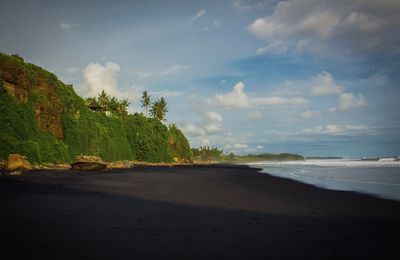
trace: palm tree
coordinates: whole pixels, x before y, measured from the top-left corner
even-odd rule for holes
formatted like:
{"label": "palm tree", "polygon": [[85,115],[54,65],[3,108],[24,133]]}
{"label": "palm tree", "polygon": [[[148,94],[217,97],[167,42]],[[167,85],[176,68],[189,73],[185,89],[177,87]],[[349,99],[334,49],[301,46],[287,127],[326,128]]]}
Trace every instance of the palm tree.
{"label": "palm tree", "polygon": [[148,109],[151,105],[151,100],[150,96],[147,91],[143,91],[142,95],[142,99],[141,100],[142,104],[141,107],[145,108],[146,116],[147,118],[148,114]]}
{"label": "palm tree", "polygon": [[108,105],[109,110],[113,112],[118,112],[117,109],[118,111],[119,104],[119,100],[115,97],[113,96],[109,98]]}
{"label": "palm tree", "polygon": [[122,99],[118,102],[117,107],[117,113],[121,115],[127,115],[128,113],[127,109],[130,104],[130,102],[128,102],[128,99]]}
{"label": "palm tree", "polygon": [[166,100],[162,97],[160,99],[154,102],[150,110],[150,115],[154,118],[158,119],[159,121],[163,121],[167,120],[165,118],[167,112],[168,112]]}
{"label": "palm tree", "polygon": [[162,96],[159,102],[160,104],[161,115],[160,120],[160,121],[163,120],[161,121],[166,121],[166,114],[168,111],[167,107],[167,103],[165,99]]}
{"label": "palm tree", "polygon": [[104,108],[106,110],[108,110],[108,106],[110,102],[110,97],[103,89],[102,92],[99,94],[97,99],[100,106]]}

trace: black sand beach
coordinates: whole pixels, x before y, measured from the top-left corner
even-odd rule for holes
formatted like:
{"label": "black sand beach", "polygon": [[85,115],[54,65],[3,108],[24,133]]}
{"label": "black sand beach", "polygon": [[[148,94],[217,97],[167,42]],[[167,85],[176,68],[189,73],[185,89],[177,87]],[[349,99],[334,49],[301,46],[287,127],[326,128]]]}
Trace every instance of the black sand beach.
{"label": "black sand beach", "polygon": [[39,170],[25,173],[20,176],[1,176],[0,181],[0,246],[2,259],[15,259],[19,257],[45,259],[269,259],[295,258],[320,259],[400,259],[400,203],[350,192],[330,191],[260,173],[255,169],[239,166],[180,166],[176,167],[137,167],[131,170],[113,170],[101,172],[75,172],[67,170]]}

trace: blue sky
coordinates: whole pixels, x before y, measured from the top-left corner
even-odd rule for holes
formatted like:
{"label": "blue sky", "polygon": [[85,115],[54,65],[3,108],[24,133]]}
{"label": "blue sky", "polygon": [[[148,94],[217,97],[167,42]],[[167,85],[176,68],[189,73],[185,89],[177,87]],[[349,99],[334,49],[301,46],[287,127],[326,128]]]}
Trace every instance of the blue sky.
{"label": "blue sky", "polygon": [[57,74],[65,83],[72,84],[81,96],[95,95],[103,89],[116,96],[128,98],[131,103],[130,112],[140,112],[140,93],[147,89],[154,99],[164,96],[168,103],[167,124],[175,123],[184,131],[192,146],[211,145],[240,154],[264,152],[297,152],[306,155],[359,157],[400,155],[400,92],[399,88],[400,54],[400,2],[395,0],[374,1],[370,0],[337,1],[297,0],[277,1],[273,0],[169,1],[62,1],[40,0],[24,1],[2,1],[0,12],[0,51],[11,54],[18,53],[28,61],[39,65]]}

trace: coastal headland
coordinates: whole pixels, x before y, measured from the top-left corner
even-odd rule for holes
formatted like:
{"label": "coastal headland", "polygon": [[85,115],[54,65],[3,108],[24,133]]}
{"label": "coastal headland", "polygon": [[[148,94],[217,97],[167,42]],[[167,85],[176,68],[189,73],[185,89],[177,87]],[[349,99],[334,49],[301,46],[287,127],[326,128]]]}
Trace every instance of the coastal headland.
{"label": "coastal headland", "polygon": [[20,257],[29,257],[47,259],[147,259],[153,258],[172,259],[280,259],[306,258],[311,259],[397,259],[400,255],[399,245],[400,239],[400,203],[357,193],[327,190],[262,173],[255,169],[237,165],[207,165],[155,166],[144,165],[126,169],[113,169],[102,171],[83,172],[68,170],[29,170],[18,176],[1,176],[0,181],[0,227],[1,235],[0,248],[5,260]]}

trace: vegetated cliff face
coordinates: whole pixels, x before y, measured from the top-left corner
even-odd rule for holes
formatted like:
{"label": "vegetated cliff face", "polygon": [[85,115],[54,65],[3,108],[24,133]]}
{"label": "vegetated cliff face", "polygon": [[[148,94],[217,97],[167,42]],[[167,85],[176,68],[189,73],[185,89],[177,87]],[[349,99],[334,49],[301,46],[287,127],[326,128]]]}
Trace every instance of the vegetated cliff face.
{"label": "vegetated cliff face", "polygon": [[78,96],[71,85],[65,85],[53,74],[37,66],[25,62],[19,56],[11,56],[0,53],[0,159],[6,159],[9,153],[19,153],[24,155],[32,162],[71,162],[76,155],[98,155],[106,161],[129,160],[134,160],[154,162],[170,162],[176,155],[183,156],[180,161],[191,161],[191,154],[179,150],[190,151],[189,144],[183,134],[177,135],[179,146],[169,144],[168,140],[171,135],[170,131],[178,132],[175,128],[171,130],[159,121],[136,113],[132,115],[122,116],[112,115],[108,116],[104,113],[91,111],[86,105],[83,99]]}
{"label": "vegetated cliff face", "polygon": [[4,55],[0,55],[0,76],[4,82],[4,86],[8,93],[20,102],[26,103],[30,101],[34,103],[35,117],[39,127],[45,131],[52,134],[59,139],[63,139],[63,132],[61,118],[61,98],[57,95],[55,86],[50,83],[49,76],[50,74],[38,69],[34,69],[32,65],[25,65],[22,59],[18,57],[8,57]]}

